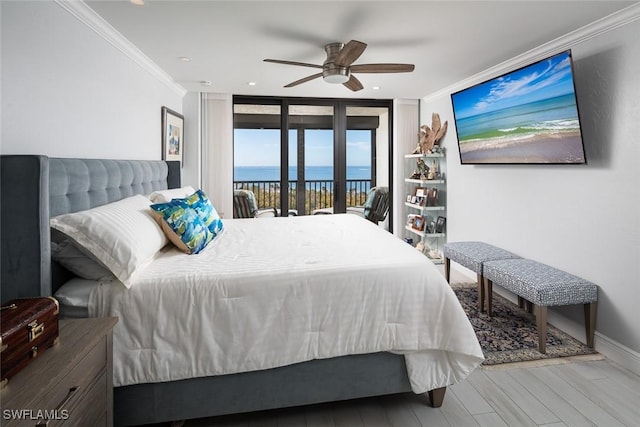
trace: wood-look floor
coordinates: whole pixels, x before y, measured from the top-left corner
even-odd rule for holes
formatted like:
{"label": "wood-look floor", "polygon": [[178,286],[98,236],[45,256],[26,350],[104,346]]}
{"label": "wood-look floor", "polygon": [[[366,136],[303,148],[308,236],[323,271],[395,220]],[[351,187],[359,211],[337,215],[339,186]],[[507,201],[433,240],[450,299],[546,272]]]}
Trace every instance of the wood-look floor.
{"label": "wood-look floor", "polygon": [[441,408],[428,407],[426,398],[411,393],[294,408],[186,421],[184,427],[222,426],[227,427],[374,427],[383,426],[394,427],[485,426],[489,427],[512,426],[640,426],[640,377],[607,360],[570,363],[552,366],[508,369],[489,371],[478,369],[464,381],[449,387]]}
{"label": "wood-look floor", "polygon": [[[395,427],[484,426],[492,427],[509,426],[640,426],[640,377],[610,361],[606,360],[582,361],[540,367],[510,368],[506,365],[497,370],[478,369],[462,382],[449,387],[441,408],[428,407],[426,396],[417,396],[412,393],[245,414],[186,421],[184,427],[222,426],[227,427],[326,427],[391,426]],[[453,277],[452,281],[467,279]]]}

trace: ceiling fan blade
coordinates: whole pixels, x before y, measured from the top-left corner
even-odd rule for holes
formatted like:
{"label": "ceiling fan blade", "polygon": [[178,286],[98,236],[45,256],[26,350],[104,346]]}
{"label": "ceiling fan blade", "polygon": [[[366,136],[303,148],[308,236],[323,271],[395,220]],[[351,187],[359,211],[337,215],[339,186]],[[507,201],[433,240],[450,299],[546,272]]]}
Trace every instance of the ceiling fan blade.
{"label": "ceiling fan blade", "polygon": [[359,58],[366,48],[368,44],[355,40],[351,40],[346,44],[338,54],[334,62],[337,66],[348,67]]}
{"label": "ceiling fan blade", "polygon": [[355,92],[363,89],[363,85],[362,84],[355,76],[351,75],[348,81],[342,84],[346,87]]}
{"label": "ceiling fan blade", "polygon": [[321,65],[306,63],[291,61],[282,60],[270,59],[265,59],[262,61],[267,62],[276,63],[280,64],[291,65],[302,66],[316,68],[322,69],[322,65]]}
{"label": "ceiling fan blade", "polygon": [[306,77],[288,84],[283,87],[287,88],[296,86],[300,84],[304,83],[322,76],[322,73],[318,73]]}
{"label": "ceiling fan blade", "polygon": [[405,64],[383,63],[378,64],[364,64],[354,65],[350,67],[350,72],[367,73],[393,73],[410,72],[414,71],[415,66],[412,64]]}

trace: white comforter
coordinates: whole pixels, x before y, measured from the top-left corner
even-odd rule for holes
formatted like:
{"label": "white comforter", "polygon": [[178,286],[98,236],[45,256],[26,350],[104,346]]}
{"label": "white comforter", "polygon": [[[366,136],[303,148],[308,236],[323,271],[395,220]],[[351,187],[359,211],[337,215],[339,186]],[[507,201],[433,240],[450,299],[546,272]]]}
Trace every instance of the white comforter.
{"label": "white comforter", "polygon": [[415,249],[371,223],[352,214],[301,217],[224,220],[225,231],[199,255],[186,255],[170,247],[165,248],[156,260],[139,275],[129,290],[117,282],[97,287],[90,295],[89,311],[91,316],[117,316],[121,319],[114,330],[114,386],[164,381],[265,369],[316,359],[352,354],[388,351],[404,354],[413,391],[418,393],[459,382],[482,362],[483,355],[471,325],[454,294],[436,267]]}

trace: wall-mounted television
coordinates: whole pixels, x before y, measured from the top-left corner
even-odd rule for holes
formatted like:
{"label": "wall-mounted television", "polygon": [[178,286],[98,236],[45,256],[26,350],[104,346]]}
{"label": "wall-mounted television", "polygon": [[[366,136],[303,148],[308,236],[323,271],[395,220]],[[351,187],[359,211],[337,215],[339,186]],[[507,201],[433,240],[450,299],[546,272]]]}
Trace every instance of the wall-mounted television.
{"label": "wall-mounted television", "polygon": [[586,162],[575,89],[571,50],[563,52],[457,92],[451,95],[461,163],[466,164],[582,164]]}

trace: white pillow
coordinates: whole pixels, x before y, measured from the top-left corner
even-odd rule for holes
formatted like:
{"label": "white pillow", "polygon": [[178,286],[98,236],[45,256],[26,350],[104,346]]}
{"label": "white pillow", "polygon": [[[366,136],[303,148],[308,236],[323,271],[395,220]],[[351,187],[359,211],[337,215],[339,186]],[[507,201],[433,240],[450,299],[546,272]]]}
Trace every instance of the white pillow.
{"label": "white pillow", "polygon": [[77,244],[97,258],[104,265],[129,289],[134,276],[151,262],[159,250],[169,242],[157,222],[152,217],[150,211],[150,200],[143,195],[136,195],[122,200],[88,210],[58,216],[50,219],[50,226],[69,236]]}
{"label": "white pillow", "polygon": [[155,191],[149,195],[149,199],[154,203],[166,203],[170,202],[173,198],[185,198],[191,195],[196,191],[190,186],[186,186],[181,188],[164,190]]}

